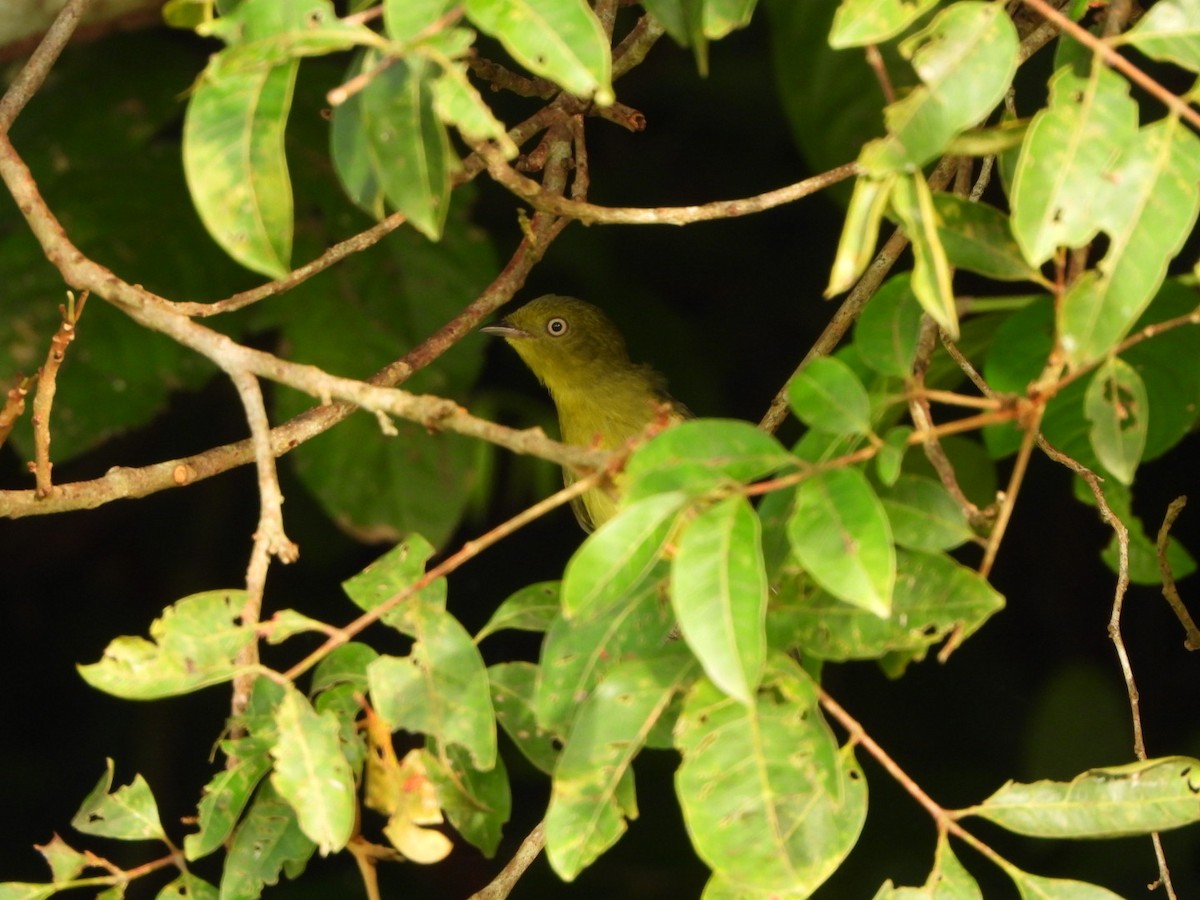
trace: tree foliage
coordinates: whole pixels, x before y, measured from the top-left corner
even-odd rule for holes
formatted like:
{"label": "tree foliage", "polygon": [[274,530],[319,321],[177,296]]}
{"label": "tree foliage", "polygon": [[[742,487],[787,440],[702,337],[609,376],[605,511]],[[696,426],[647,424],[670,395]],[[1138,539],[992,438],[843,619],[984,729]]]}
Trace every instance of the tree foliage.
{"label": "tree foliage", "polygon": [[[230,690],[230,718],[210,723],[221,756],[186,828],[162,820],[146,779],[113,789],[113,761],[70,824],[85,835],[162,844],[167,853],[124,868],[56,837],[41,848],[49,880],[0,883],[0,900],[46,897],[81,886],[118,898],[133,879],[170,868],[161,896],[254,898],[282,878],[302,881],[313,854],[352,856],[372,897],[381,864],[435,865],[473,846],[493,857],[516,803],[508,768],[530,766],[548,779],[545,816],[485,896],[505,896],[539,849],[564,883],[580,877],[620,840],[639,813],[637,759],[669,749],[681,825],[710,874],[704,898],[806,897],[820,890],[857,846],[879,779],[894,780],[933,820],[926,884],[898,888],[885,861],[857,860],[880,897],[981,897],[980,867],[1002,871],[1022,897],[1113,897],[1099,874],[1041,875],[984,825],[1039,839],[1112,839],[1196,827],[1199,759],[1147,753],[1120,618],[1130,583],[1162,586],[1195,650],[1200,641],[1175,584],[1196,569],[1188,549],[1134,511],[1142,464],[1178,452],[1200,416],[1194,228],[1200,204],[1200,117],[1192,104],[1200,10],[1192,0],[1162,0],[1132,19],[1127,4],[878,3],[729,0],[395,0],[338,8],[329,0],[170,0],[165,21],[210,40],[202,69],[163,38],[132,62],[138,102],[117,103],[122,87],[70,58],[48,70],[66,35],[52,32],[0,102],[0,174],[13,198],[0,241],[8,394],[0,430],[31,467],[36,486],[0,491],[0,512],[12,518],[87,508],[193,483],[252,463],[261,507],[244,583],[170,598],[144,636],[118,636],[78,673],[96,691],[155,703],[196,691]],[[705,417],[674,426],[614,455],[558,444],[528,424],[522,403],[478,389],[485,344],[473,331],[520,290],[569,224],[684,224],[756,214],[842,187],[837,247],[815,262],[841,307],[810,348],[764,328],[794,368],[761,423]],[[1007,601],[990,579],[1035,457],[1071,471],[1077,494],[1110,530],[1110,629],[1132,705],[1131,757],[1066,779],[1020,783],[1015,772],[986,772],[1002,788],[956,809],[940,804],[841,703],[829,676],[843,664],[876,665],[894,679],[965,653]],[[628,103],[646,60],[676,42],[693,54],[696,83],[717,64],[713,44],[765,16],[784,116],[815,175],[776,191],[704,205],[620,207],[589,202],[591,184],[613,176],[591,165],[588,144],[599,127],[645,128],[645,116]],[[516,589],[472,635],[446,576],[585,489],[616,479],[621,511],[581,543],[555,578]],[[234,383],[250,439],[59,484],[50,466],[154,418],[173,392],[198,388],[217,368]],[[290,473],[346,531],[395,546],[343,585],[346,602],[323,620],[267,588],[270,560],[294,561],[275,459],[290,451]],[[573,467],[574,484],[461,545],[452,541],[489,493],[527,477],[498,447]],[[520,235],[478,227],[483,181],[501,187]],[[496,659],[488,648],[512,629],[539,635],[536,656]],[[39,100],[79,94],[87,84],[102,89],[65,115]],[[1145,851],[1150,880],[1172,877],[1171,859]],[[60,314],[43,298],[73,289]],[[195,211],[157,199],[188,194]],[[245,269],[272,281],[247,287]]]}

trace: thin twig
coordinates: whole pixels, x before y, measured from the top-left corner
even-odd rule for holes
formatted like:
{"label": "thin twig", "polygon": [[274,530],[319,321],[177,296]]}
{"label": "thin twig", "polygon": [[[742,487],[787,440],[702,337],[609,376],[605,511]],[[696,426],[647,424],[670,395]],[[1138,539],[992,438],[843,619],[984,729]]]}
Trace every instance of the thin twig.
{"label": "thin twig", "polygon": [[452,572],[483,551],[536,519],[602,483],[610,474],[607,468],[601,468],[531,506],[497,526],[478,538],[467,542],[456,552],[429,570],[419,579],[336,631],[319,647],[284,673],[284,679],[293,681],[320,661],[338,646],[342,645],[396,607],[438,579]]}
{"label": "thin twig", "polygon": [[1011,475],[999,508],[978,572],[985,579],[989,576],[1011,517],[1027,468],[1034,444],[1039,435],[1040,423],[1045,410],[1044,404],[1036,404],[1028,421],[1021,421],[1025,434],[1018,452]]}
{"label": "thin twig", "polygon": [[585,224],[683,225],[703,221],[737,217],[761,212],[803,198],[858,173],[857,163],[850,163],[790,185],[750,197],[677,207],[606,207],[567,198],[547,190],[536,182],[520,174],[493,148],[482,148],[489,172],[496,181],[527,201],[537,210],[575,219]]}
{"label": "thin twig", "polygon": [[53,489],[51,474],[50,445],[51,441],[50,422],[53,403],[57,388],[57,374],[65,358],[67,349],[76,336],[76,327],[88,297],[86,289],[76,303],[73,295],[68,291],[68,303],[59,307],[62,321],[52,339],[45,363],[39,371],[38,384],[33,403],[32,418],[34,433],[36,496],[43,498],[50,496]]}
{"label": "thin twig", "polygon": [[471,896],[468,900],[504,900],[515,887],[517,882],[543,849],[545,843],[544,821],[538,823],[526,837],[512,858],[495,878],[485,887]]}
{"label": "thin twig", "polygon": [[47,74],[65,47],[92,0],[70,0],[63,7],[26,63],[0,100],[0,135],[6,135],[14,122],[29,101],[41,86]]}
{"label": "thin twig", "polygon": [[1114,348],[1111,353],[1067,373],[1057,380],[1054,386],[1055,391],[1059,392],[1068,385],[1091,372],[1111,356],[1118,356],[1130,348],[1146,340],[1151,339],[1167,331],[1186,325],[1200,325],[1200,306],[1191,312],[1160,322],[1148,325],[1129,336]]}
{"label": "thin twig", "polygon": [[[925,387],[925,377],[941,330],[928,315],[922,317],[922,323],[909,391],[909,414],[917,430],[929,431],[933,425],[933,416],[929,401],[953,402],[959,406],[963,400],[976,401],[980,398],[965,398],[950,392],[931,390]],[[932,436],[921,444],[923,452],[943,485],[966,516],[973,529],[982,530],[991,525],[990,517],[979,509],[965,494],[958,483],[957,474],[939,440]],[[956,635],[957,639],[949,641],[943,650],[947,657],[962,638]],[[979,408],[999,409],[1002,405],[993,398],[983,398],[990,405]]]}
{"label": "thin twig", "polygon": [[884,97],[886,103],[890,105],[895,101],[896,95],[888,71],[876,44],[867,44],[864,49],[867,63],[874,72]]}
{"label": "thin twig", "polygon": [[927,811],[941,831],[950,833],[962,840],[1003,868],[1008,869],[1011,865],[994,850],[960,825],[955,816],[932,799],[890,756],[866,731],[864,727],[855,719],[822,688],[817,687],[820,705],[847,731],[851,742],[862,747],[884,768],[887,773]]}
{"label": "thin twig", "polygon": [[1200,632],[1190,614],[1179,593],[1167,554],[1170,529],[1187,503],[1187,496],[1179,496],[1169,504],[1156,540],[1156,553],[1162,581],[1162,592],[1184,629],[1186,636],[1184,647],[1192,651],[1200,649]]}

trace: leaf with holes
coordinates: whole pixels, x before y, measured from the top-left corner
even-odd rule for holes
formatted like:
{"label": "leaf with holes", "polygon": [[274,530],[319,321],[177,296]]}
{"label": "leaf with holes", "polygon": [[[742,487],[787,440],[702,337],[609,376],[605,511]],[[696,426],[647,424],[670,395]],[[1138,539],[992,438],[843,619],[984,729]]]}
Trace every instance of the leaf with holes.
{"label": "leaf with holes", "polygon": [[1147,392],[1141,378],[1133,368],[1119,358],[1114,357],[1105,362],[1091,378],[1084,399],[1084,413],[1090,424],[1089,437],[1093,448],[1101,463],[1123,484],[1131,484],[1144,449],[1147,435],[1149,413]]}

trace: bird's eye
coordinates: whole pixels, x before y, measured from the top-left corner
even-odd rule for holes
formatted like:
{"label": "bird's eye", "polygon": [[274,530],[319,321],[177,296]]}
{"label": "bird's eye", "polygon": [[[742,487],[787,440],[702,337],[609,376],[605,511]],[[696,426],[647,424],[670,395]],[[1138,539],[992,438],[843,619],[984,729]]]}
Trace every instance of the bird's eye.
{"label": "bird's eye", "polygon": [[559,317],[554,317],[547,322],[545,327],[548,334],[553,337],[559,337],[565,335],[569,330],[569,324],[566,319]]}

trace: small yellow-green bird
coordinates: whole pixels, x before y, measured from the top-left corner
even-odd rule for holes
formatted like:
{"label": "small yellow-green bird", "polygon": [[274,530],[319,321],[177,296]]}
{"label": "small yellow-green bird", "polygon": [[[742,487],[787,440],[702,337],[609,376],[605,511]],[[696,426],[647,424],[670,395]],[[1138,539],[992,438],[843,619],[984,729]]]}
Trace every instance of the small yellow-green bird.
{"label": "small yellow-green bird", "polygon": [[[503,337],[548,390],[557,408],[562,441],[569,444],[613,450],[641,434],[655,419],[662,418],[671,425],[691,416],[687,409],[667,395],[664,378],[650,366],[632,362],[619,330],[602,310],[591,304],[569,296],[543,295],[482,330]],[[599,488],[588,491],[571,503],[577,519],[587,532],[599,527],[615,513],[617,502],[607,491]],[[564,480],[568,485],[574,480],[571,472],[564,468]]]}

